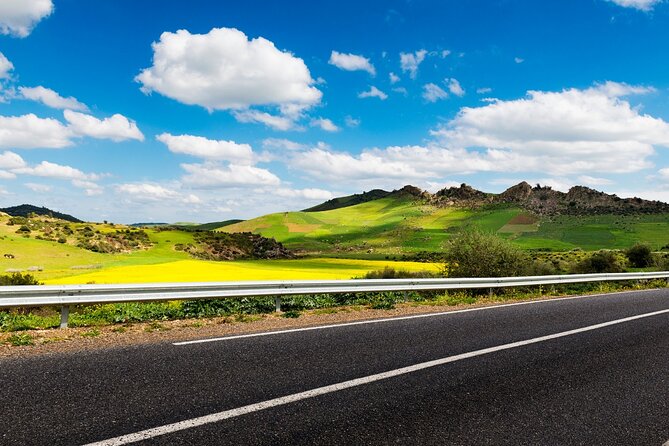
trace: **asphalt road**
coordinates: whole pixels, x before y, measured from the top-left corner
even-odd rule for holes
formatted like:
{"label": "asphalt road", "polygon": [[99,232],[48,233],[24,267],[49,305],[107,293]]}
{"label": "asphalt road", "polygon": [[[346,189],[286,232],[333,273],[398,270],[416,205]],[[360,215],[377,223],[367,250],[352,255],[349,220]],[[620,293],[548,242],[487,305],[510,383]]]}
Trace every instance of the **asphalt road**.
{"label": "asphalt road", "polygon": [[[162,344],[0,361],[0,445],[75,445],[101,441],[154,428],[175,430],[135,444],[196,445],[294,444],[585,445],[661,445],[669,440],[669,289],[544,302],[384,322],[185,345]],[[242,414],[234,409],[300,394],[299,400]],[[189,428],[177,423],[225,412],[231,417]],[[301,393],[343,383],[345,388],[329,387],[314,395]],[[596,325],[634,316],[642,317],[605,326]],[[396,376],[377,375],[400,369],[405,372]],[[532,341],[526,345],[508,345],[521,341]],[[536,339],[559,333],[555,339]],[[446,358],[445,363],[424,364]],[[568,333],[588,326],[588,331]]]}

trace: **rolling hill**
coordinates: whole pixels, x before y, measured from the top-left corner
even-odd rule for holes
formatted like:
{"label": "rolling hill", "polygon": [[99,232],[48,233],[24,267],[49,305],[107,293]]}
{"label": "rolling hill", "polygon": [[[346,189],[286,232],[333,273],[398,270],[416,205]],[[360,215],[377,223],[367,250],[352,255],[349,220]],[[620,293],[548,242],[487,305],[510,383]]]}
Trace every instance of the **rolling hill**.
{"label": "rolling hill", "polygon": [[274,238],[290,248],[323,255],[377,257],[413,254],[423,251],[441,251],[452,234],[465,227],[477,227],[500,235],[527,249],[550,251],[561,251],[579,248],[586,250],[626,248],[637,242],[646,242],[658,250],[669,243],[669,205],[660,202],[643,200],[636,198],[624,199],[577,185],[566,193],[539,186],[533,187],[526,183],[521,183],[500,194],[483,193],[463,184],[459,187],[444,189],[432,195],[410,185],[381,198],[328,210],[276,213],[241,222],[219,229],[228,232],[248,231]]}
{"label": "rolling hill", "polygon": [[77,223],[82,223],[83,221],[68,214],[61,213],[44,207],[40,207],[28,204],[23,204],[21,205],[4,208],[0,208],[0,212],[6,213],[11,216],[22,217],[27,217],[31,214],[34,214],[42,216],[48,216],[62,220]]}

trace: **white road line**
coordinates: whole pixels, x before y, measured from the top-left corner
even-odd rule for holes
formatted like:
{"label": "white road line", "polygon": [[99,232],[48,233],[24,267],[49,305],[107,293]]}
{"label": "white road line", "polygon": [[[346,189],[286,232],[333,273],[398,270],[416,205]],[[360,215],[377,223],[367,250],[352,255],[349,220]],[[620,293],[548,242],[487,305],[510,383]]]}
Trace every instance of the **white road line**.
{"label": "white road line", "polygon": [[611,293],[596,294],[526,301],[507,304],[495,305],[467,309],[416,315],[386,318],[336,324],[281,330],[229,336],[176,342],[171,345],[182,346],[194,344],[225,341],[282,334],[298,332],[328,329],[359,325],[381,323],[413,319],[435,317],[470,312],[490,310],[521,305],[526,305],[561,301],[611,295],[656,291],[657,289],[626,291]]}
{"label": "white road line", "polygon": [[141,431],[90,444],[85,446],[120,446],[216,422],[263,410],[338,391],[367,384],[466,359],[511,349],[595,330],[631,321],[669,313],[669,309],[666,309],[584,327],[526,340],[501,345],[421,363],[318,388],[241,407]]}

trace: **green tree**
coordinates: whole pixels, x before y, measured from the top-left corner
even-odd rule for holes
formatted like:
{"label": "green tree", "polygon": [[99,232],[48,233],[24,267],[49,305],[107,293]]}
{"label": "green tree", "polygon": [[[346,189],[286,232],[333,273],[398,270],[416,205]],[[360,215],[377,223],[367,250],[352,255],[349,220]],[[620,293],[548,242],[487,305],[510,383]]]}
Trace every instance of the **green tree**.
{"label": "green tree", "polygon": [[598,251],[576,264],[573,269],[573,272],[582,274],[593,273],[618,273],[624,271],[624,266],[619,256],[610,251]]}
{"label": "green tree", "polygon": [[531,263],[529,256],[523,251],[508,241],[492,234],[483,232],[479,230],[468,230],[459,233],[448,242],[445,258],[445,269],[449,277],[501,277],[518,276],[526,274]]}

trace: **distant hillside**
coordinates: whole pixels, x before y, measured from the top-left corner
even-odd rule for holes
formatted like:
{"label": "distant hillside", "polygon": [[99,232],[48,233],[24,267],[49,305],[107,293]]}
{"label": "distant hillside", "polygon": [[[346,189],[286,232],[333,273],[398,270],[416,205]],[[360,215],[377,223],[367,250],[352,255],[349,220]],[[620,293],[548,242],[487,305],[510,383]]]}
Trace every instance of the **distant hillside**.
{"label": "distant hillside", "polygon": [[254,232],[284,243],[287,248],[321,254],[354,256],[365,255],[381,257],[442,251],[452,234],[463,228],[474,227],[496,233],[527,249],[560,251],[581,248],[586,250],[601,249],[625,249],[637,242],[649,243],[655,250],[669,245],[669,204],[635,198],[622,198],[577,185],[565,193],[540,186],[533,187],[526,183],[521,183],[500,194],[486,193],[465,185],[443,189],[433,195],[411,185],[390,193],[383,198],[343,207],[321,211],[286,212],[266,215],[222,228],[226,232]]}
{"label": "distant hillside", "polygon": [[170,225],[168,223],[156,222],[142,222],[138,223],[134,223],[127,226],[134,227],[153,227],[166,226]]}
{"label": "distant hillside", "polygon": [[375,189],[368,192],[364,192],[360,194],[355,194],[347,196],[334,198],[313,207],[303,210],[303,212],[314,212],[332,210],[355,205],[383,198],[391,194],[389,192],[379,189]]}
{"label": "distant hillside", "polygon": [[218,229],[230,225],[239,223],[245,221],[240,219],[232,219],[224,221],[205,223],[206,224],[201,224],[189,227],[188,229],[194,230],[198,230],[209,231]]}
{"label": "distant hillside", "polygon": [[19,217],[28,217],[29,214],[34,214],[42,216],[48,216],[59,219],[76,223],[80,223],[84,222],[70,215],[54,211],[44,207],[39,207],[28,204],[22,204],[22,205],[4,208],[0,208],[0,211],[12,216]]}

